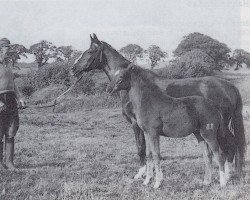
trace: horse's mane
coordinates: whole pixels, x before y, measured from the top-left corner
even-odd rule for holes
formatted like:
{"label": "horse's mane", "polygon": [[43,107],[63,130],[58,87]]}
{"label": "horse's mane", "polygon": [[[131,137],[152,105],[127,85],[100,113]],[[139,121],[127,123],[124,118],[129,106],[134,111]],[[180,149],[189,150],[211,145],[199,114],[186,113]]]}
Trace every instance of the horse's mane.
{"label": "horse's mane", "polygon": [[124,62],[124,65],[121,65],[119,66],[125,68],[129,65],[130,61],[129,61],[123,56],[115,49],[109,44],[103,41],[100,41],[104,44],[103,45],[107,47],[116,54],[117,54],[117,56],[124,60],[125,64]]}
{"label": "horse's mane", "polygon": [[159,79],[163,78],[163,77],[157,74],[151,70],[143,68],[137,65],[133,65],[133,68],[134,72],[135,72],[141,75],[141,79],[142,78],[146,80]]}
{"label": "horse's mane", "polygon": [[155,82],[155,79],[160,78],[162,78],[161,77],[152,71],[148,69],[145,69],[139,66],[133,64],[131,72],[135,74],[134,75],[139,79],[143,81],[140,82],[141,86],[145,86],[144,87],[149,89],[149,91],[155,93],[158,97],[164,95],[162,96],[166,96],[166,95],[161,89]]}

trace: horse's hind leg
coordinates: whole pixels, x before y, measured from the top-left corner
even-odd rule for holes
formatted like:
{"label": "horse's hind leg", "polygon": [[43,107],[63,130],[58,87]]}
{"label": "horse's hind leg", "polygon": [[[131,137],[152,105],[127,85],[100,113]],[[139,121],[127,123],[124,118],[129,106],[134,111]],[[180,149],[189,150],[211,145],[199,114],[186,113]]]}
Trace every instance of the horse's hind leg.
{"label": "horse's hind leg", "polygon": [[209,146],[212,151],[214,155],[215,159],[219,166],[220,181],[220,185],[223,186],[225,186],[227,182],[225,175],[225,167],[224,169],[225,160],[226,160],[224,155],[220,147],[217,139],[217,135],[215,131],[214,133],[214,130],[210,130],[204,129],[205,130],[201,131],[201,135]]}
{"label": "horse's hind leg", "polygon": [[201,144],[199,145],[202,145],[203,151],[203,157],[205,164],[205,168],[204,183],[205,185],[209,185],[211,183],[212,173],[212,155],[213,157],[211,150],[209,148],[208,144],[204,141],[203,141],[199,143]]}

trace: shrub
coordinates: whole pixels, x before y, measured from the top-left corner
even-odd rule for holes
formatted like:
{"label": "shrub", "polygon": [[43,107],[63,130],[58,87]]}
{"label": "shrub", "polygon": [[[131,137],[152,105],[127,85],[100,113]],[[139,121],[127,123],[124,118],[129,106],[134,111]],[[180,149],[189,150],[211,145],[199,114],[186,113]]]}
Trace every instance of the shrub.
{"label": "shrub", "polygon": [[200,77],[204,76],[211,75],[213,70],[215,66],[213,59],[203,52],[200,50],[196,49],[191,51],[190,51],[183,55],[183,56],[172,61],[168,68],[168,71],[167,76],[170,78],[181,78],[196,77]]}
{"label": "shrub", "polygon": [[79,94],[84,94],[82,93],[89,95],[94,94],[95,92],[94,90],[95,86],[95,82],[91,79],[92,78],[88,76],[88,73],[86,73],[76,86],[72,91],[72,94],[78,95]]}
{"label": "shrub", "polygon": [[[34,70],[28,73],[24,78],[24,85],[34,89],[34,91],[41,90],[39,89],[45,88],[52,85],[60,85],[68,87],[73,84],[74,80],[74,78],[70,75],[69,71],[70,67],[68,63],[59,62],[55,62],[50,64],[49,64],[37,70]],[[71,92],[74,94],[80,94],[82,93],[87,94],[91,94],[93,93],[93,89],[95,86],[95,84],[91,78],[88,73],[86,73],[78,84],[76,88]]]}
{"label": "shrub", "polygon": [[25,85],[27,86],[23,86],[21,89],[22,94],[27,97],[30,97],[33,93],[35,91],[33,87],[29,85]]}
{"label": "shrub", "polygon": [[48,65],[43,67],[38,70],[33,71],[29,72],[25,78],[25,85],[30,85],[36,89],[34,90],[36,90],[47,87],[48,86],[52,84],[64,84],[65,81],[70,78],[69,71],[69,67],[67,64],[61,63],[52,63]]}

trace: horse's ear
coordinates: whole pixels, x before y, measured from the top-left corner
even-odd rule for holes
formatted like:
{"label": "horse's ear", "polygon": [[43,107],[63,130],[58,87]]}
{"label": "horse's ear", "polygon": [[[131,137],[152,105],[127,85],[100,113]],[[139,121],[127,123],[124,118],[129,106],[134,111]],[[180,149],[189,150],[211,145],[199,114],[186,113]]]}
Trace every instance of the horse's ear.
{"label": "horse's ear", "polygon": [[93,35],[94,39],[99,41],[95,33],[93,33]]}
{"label": "horse's ear", "polygon": [[101,44],[101,43],[97,37],[95,33],[93,33],[93,39],[96,44]]}
{"label": "horse's ear", "polygon": [[90,35],[91,43],[93,41],[93,37],[91,35],[90,33]]}

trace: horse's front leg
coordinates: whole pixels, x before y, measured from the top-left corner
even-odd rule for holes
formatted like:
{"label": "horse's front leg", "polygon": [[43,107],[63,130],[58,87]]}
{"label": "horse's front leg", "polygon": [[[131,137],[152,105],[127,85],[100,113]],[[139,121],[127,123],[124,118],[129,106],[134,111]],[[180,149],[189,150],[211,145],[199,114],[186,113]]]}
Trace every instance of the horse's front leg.
{"label": "horse's front leg", "polygon": [[150,140],[148,133],[144,132],[145,139],[146,143],[146,177],[143,183],[143,185],[148,185],[148,184],[153,176],[153,166],[154,168],[152,154],[150,143],[149,139]]}
{"label": "horse's front leg", "polygon": [[137,174],[135,175],[134,179],[139,179],[143,177],[145,175],[146,171],[146,147],[144,134],[143,132],[135,121],[133,121],[133,128],[135,136],[137,148],[138,150],[138,154],[140,158],[140,163],[142,166],[139,170]]}
{"label": "horse's front leg", "polygon": [[136,144],[138,152],[138,153],[140,160],[140,164],[141,166],[145,166],[146,164],[146,147],[144,134],[143,132],[135,121],[134,120],[132,124],[135,136]]}
{"label": "horse's front leg", "polygon": [[150,140],[150,145],[152,153],[153,162],[155,170],[156,176],[154,187],[155,189],[159,188],[163,179],[163,174],[161,169],[160,158],[160,144],[159,140],[160,138],[156,130],[155,132],[150,135],[149,134]]}
{"label": "horse's front leg", "polygon": [[136,144],[140,161],[141,166],[145,166],[146,164],[146,146],[145,142],[144,133],[138,125],[136,119],[134,112],[132,103],[129,100],[123,107],[123,114],[127,119],[128,121],[132,123],[133,130],[135,135]]}

